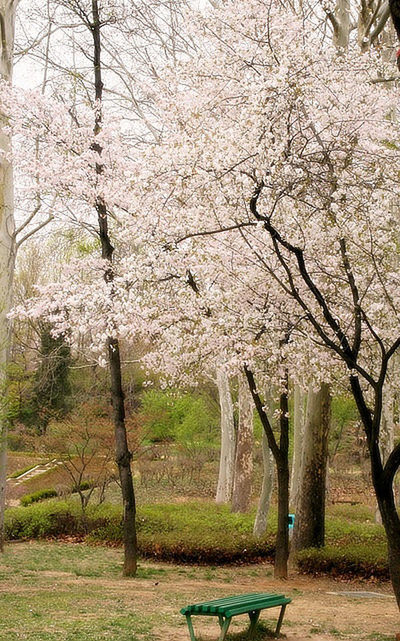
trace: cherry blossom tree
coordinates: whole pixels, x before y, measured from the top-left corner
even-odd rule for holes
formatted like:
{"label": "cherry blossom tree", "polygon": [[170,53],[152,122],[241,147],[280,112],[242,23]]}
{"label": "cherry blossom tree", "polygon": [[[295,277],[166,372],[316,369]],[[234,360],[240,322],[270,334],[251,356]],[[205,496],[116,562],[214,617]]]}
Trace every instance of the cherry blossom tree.
{"label": "cherry blossom tree", "polygon": [[[370,451],[374,486],[388,539],[391,576],[396,596],[400,598],[399,554],[400,526],[392,492],[393,479],[399,464],[398,447],[394,449],[383,467],[379,446],[383,390],[389,364],[399,345],[397,317],[398,304],[397,281],[398,262],[395,200],[398,188],[390,168],[396,161],[397,122],[388,117],[397,102],[391,89],[383,91],[374,81],[378,73],[385,74],[385,63],[370,54],[361,58],[358,52],[338,57],[334,49],[320,47],[314,33],[291,19],[271,5],[256,2],[227,3],[206,19],[200,16],[195,30],[204,43],[197,61],[168,76],[169,89],[164,92],[166,128],[169,136],[161,162],[164,169],[162,218],[158,222],[168,248],[175,247],[174,259],[190,266],[197,281],[204,281],[211,291],[211,279],[201,261],[193,258],[194,239],[216,269],[217,247],[226,249],[225,266],[236,249],[234,267],[230,272],[231,282],[240,280],[255,292],[251,304],[263,293],[268,302],[262,339],[273,337],[272,308],[279,317],[280,349],[285,351],[285,366],[295,373],[305,352],[319,380],[329,380],[328,363],[347,368],[350,386],[363,422]],[[246,366],[254,399],[261,415],[263,406],[252,374],[257,362],[253,344],[236,351]],[[234,307],[234,289],[218,283],[226,297],[218,312]],[[285,314],[290,328],[289,349],[282,347]],[[217,297],[215,289],[206,308],[210,326]],[[180,239],[185,238],[192,254],[184,256]],[[241,257],[247,245],[248,277],[242,269],[246,261]],[[244,295],[238,288],[243,314]]]}
{"label": "cherry blossom tree", "polygon": [[[390,570],[396,598],[400,601],[400,523],[394,504],[392,484],[400,462],[399,446],[394,448],[383,466],[379,446],[382,403],[388,365],[400,345],[398,321],[397,182],[392,170],[397,158],[398,124],[390,115],[396,108],[397,95],[374,80],[387,72],[386,63],[371,54],[350,53],[338,56],[334,47],[321,46],[319,33],[275,4],[258,0],[232,0],[206,13],[192,12],[186,23],[190,37],[198,43],[197,58],[169,66],[154,87],[147,87],[165,125],[158,140],[136,154],[125,149],[115,129],[104,125],[95,142],[101,145],[104,170],[89,189],[85,169],[99,161],[83,127],[71,128],[61,110],[41,107],[34,124],[47,139],[49,173],[42,190],[66,189],[77,200],[105,193],[118,222],[118,255],[114,255],[112,287],[104,278],[108,261],[92,260],[70,265],[61,282],[44,288],[35,312],[48,315],[61,332],[91,330],[93,350],[104,356],[104,339],[112,328],[118,338],[150,337],[154,350],[145,358],[149,367],[162,369],[172,377],[205,364],[214,370],[223,355],[229,374],[244,372],[278,469],[279,507],[276,573],[283,577],[287,571],[288,455],[288,376],[301,384],[330,382],[333,370],[347,378],[365,428],[371,459],[373,480],[388,540]],[[280,435],[276,437],[261,390],[273,379],[279,396]],[[27,115],[13,105],[15,131],[24,131]]]}

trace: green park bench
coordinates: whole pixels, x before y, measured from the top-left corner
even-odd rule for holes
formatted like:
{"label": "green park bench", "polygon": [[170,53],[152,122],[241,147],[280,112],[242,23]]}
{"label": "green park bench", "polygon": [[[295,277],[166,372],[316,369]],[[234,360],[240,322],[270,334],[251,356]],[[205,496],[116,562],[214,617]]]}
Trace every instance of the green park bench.
{"label": "green park bench", "polygon": [[261,610],[274,607],[281,607],[275,632],[275,636],[279,635],[287,603],[291,603],[291,599],[281,594],[267,593],[251,593],[236,596],[232,596],[215,600],[187,606],[181,609],[181,613],[186,616],[191,641],[196,641],[192,621],[192,615],[214,616],[218,617],[221,632],[219,637],[219,641],[224,641],[231,621],[232,617],[243,614],[248,614],[250,619],[249,635],[249,639],[252,638]]}

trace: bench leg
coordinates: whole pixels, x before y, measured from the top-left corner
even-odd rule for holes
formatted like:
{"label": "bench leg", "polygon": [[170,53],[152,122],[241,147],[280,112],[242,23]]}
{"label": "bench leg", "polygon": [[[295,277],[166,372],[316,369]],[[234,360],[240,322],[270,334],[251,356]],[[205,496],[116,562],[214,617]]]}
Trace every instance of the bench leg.
{"label": "bench leg", "polygon": [[248,635],[249,639],[252,639],[255,631],[256,625],[258,621],[260,614],[260,610],[256,610],[256,611],[249,612],[250,624],[248,632]]}
{"label": "bench leg", "polygon": [[221,628],[221,632],[219,637],[219,641],[224,641],[225,638],[228,631],[229,625],[230,627],[231,618],[225,618],[225,619],[222,624]]}
{"label": "bench leg", "polygon": [[283,605],[282,605],[279,617],[276,628],[275,632],[275,636],[278,637],[279,636],[280,630],[283,620],[285,612],[286,606],[286,604],[285,604]]}
{"label": "bench leg", "polygon": [[189,631],[191,641],[196,641],[196,637],[195,636],[192,622],[190,614],[186,614],[186,619]]}

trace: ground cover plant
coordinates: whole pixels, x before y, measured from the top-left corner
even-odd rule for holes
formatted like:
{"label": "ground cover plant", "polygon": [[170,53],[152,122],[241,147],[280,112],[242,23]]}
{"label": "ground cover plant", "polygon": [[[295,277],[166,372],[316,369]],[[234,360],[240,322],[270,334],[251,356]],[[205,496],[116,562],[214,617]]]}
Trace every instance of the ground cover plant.
{"label": "ground cover plant", "polygon": [[[157,503],[139,506],[137,518],[139,538],[139,552],[142,557],[190,564],[195,563],[219,565],[253,563],[273,559],[277,520],[276,509],[272,509],[269,526],[264,537],[257,539],[252,534],[254,511],[248,514],[232,514],[227,506],[219,506],[209,501],[188,501],[184,503]],[[384,532],[381,525],[374,523],[371,510],[363,506],[334,506],[328,510],[327,525],[327,547],[320,549],[310,549],[299,554],[299,567],[302,572],[313,574],[331,574],[335,576],[388,579],[387,553]],[[90,506],[83,515],[77,500],[66,501],[52,500],[8,510],[6,521],[6,533],[10,540],[55,538],[68,536],[95,544],[118,546],[122,544],[121,515],[118,505],[106,504]]]}

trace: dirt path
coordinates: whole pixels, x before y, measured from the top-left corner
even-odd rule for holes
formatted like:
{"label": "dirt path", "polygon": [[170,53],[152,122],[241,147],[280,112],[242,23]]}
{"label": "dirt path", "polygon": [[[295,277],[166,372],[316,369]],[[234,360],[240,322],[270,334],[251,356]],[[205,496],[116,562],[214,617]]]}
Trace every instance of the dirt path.
{"label": "dirt path", "polygon": [[[4,603],[0,618],[7,627],[18,619],[18,638],[30,638],[30,634],[36,624],[31,615],[32,610],[40,619],[44,638],[54,639],[53,632],[57,630],[59,639],[70,638],[65,633],[76,620],[80,624],[86,620],[102,616],[113,625],[125,625],[135,639],[163,641],[190,641],[184,617],[180,613],[180,609],[187,604],[248,592],[279,592],[293,598],[288,606],[282,628],[285,641],[394,641],[400,630],[399,612],[389,584],[348,582],[292,574],[288,581],[274,580],[271,567],[266,564],[236,567],[214,567],[180,566],[158,563],[141,562],[137,579],[123,579],[120,573],[122,554],[120,549],[98,548],[79,544],[31,542],[8,545],[4,559],[0,561],[0,607]],[[195,630],[203,641],[215,641],[218,637],[218,626],[215,618],[194,617]],[[278,608],[262,612],[261,620],[274,629],[278,613]],[[233,633],[245,630],[248,621],[247,616],[233,618],[231,629]],[[136,622],[142,622],[148,632],[136,634]],[[107,627],[107,638],[116,639],[113,628]],[[99,637],[91,633],[81,638],[96,641]],[[70,604],[78,602],[81,606],[77,609]],[[1,638],[8,641],[9,637],[0,634]]]}
{"label": "dirt path", "polygon": [[[128,593],[126,579],[110,579],[101,581],[105,592],[113,599],[118,598],[123,600],[130,611],[147,612],[150,618],[157,611],[159,624],[154,631],[160,641],[190,641],[184,618],[178,610],[186,604],[239,593],[264,591],[284,593],[292,598],[292,602],[287,608],[281,633],[286,641],[338,641],[395,641],[396,633],[400,633],[400,618],[398,609],[389,584],[348,583],[326,579],[295,576],[287,581],[278,581],[271,577],[251,576],[252,568],[225,569],[225,580],[203,580],[205,568],[193,568],[192,573],[200,578],[189,578],[179,575],[180,570],[167,565],[143,564],[143,567],[166,569],[165,576],[161,576],[153,581],[136,579],[129,583]],[[218,637],[218,626],[215,618],[194,617],[195,632],[200,636],[202,641],[215,641]],[[247,616],[233,618],[230,631],[234,633],[244,630],[247,625]],[[273,628],[279,611],[275,609],[263,612],[260,619]],[[99,579],[70,577],[70,584],[98,584]]]}
{"label": "dirt path", "polygon": [[[384,641],[395,638],[400,629],[400,620],[398,608],[387,584],[378,586],[352,583],[348,584],[325,579],[311,579],[307,577],[298,576],[288,581],[276,581],[272,579],[242,577],[230,585],[196,581],[179,583],[180,593],[186,593],[188,602],[194,602],[199,599],[197,595],[209,592],[209,598],[235,593],[257,591],[280,591],[292,597],[293,601],[287,608],[282,631],[288,641],[303,641],[311,639],[322,641],[365,639],[372,641]],[[217,639],[215,620],[198,617],[195,621],[197,629],[205,640]],[[164,629],[163,641],[188,641],[188,634],[185,628]],[[238,617],[232,624],[231,629],[234,633],[246,626],[246,617]],[[279,610],[269,610],[262,614],[261,619],[271,621]],[[356,592],[378,593],[383,596],[357,597]]]}

